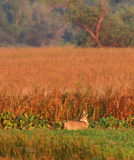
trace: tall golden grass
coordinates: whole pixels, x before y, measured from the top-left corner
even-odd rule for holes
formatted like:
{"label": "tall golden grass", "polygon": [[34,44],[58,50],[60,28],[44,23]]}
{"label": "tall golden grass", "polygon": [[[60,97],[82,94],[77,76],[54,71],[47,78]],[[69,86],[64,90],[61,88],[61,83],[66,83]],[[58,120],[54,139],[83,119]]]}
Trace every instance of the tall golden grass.
{"label": "tall golden grass", "polygon": [[[93,107],[94,114],[92,114],[92,118],[94,119],[98,118],[100,114],[100,110],[105,110],[105,113],[101,116],[107,116],[111,113],[118,118],[124,118],[130,115],[134,115],[134,49],[130,48],[117,49],[113,48],[89,49],[66,47],[57,47],[31,48],[1,48],[0,51],[0,108],[14,111],[17,114],[23,113],[28,110],[31,110],[36,113],[40,112],[51,120],[56,119],[69,119],[75,117],[79,118],[80,114],[83,109],[89,110]],[[90,89],[88,89],[90,85]]]}

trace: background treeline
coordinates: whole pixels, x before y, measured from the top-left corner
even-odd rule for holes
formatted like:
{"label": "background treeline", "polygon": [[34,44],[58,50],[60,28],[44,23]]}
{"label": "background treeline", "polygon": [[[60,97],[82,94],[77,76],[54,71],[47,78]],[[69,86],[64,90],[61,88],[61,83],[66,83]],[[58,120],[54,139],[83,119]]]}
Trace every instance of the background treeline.
{"label": "background treeline", "polygon": [[[97,46],[91,36],[74,21],[68,21],[64,15],[67,14],[65,8],[61,7],[56,8],[52,10],[47,4],[42,1],[32,0],[1,0],[0,3],[0,46],[21,45],[39,46],[52,45],[69,45],[74,44],[78,46],[95,47]],[[101,25],[100,34],[100,41],[103,46],[120,47],[129,47],[127,46],[134,47],[134,0],[107,0],[107,7],[104,19]],[[96,22],[95,18],[99,17],[100,13],[99,8],[99,0],[94,0],[94,2],[91,0],[82,0],[90,7],[91,13],[90,11],[89,25],[92,29],[96,26]]]}

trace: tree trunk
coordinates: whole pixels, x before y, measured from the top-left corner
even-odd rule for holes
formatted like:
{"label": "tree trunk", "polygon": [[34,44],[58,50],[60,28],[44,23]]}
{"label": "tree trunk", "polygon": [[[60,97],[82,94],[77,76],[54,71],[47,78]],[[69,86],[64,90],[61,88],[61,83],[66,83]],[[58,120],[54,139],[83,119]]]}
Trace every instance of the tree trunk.
{"label": "tree trunk", "polygon": [[76,22],[89,33],[94,40],[98,46],[99,48],[100,46],[100,48],[104,46],[100,43],[99,37],[99,33],[101,26],[101,24],[104,18],[105,14],[105,10],[106,10],[105,6],[106,0],[101,0],[101,9],[102,13],[99,18],[96,28],[96,33],[93,33],[93,32],[90,28],[85,25],[79,20]]}
{"label": "tree trunk", "polygon": [[81,27],[85,29],[94,40],[98,46],[99,47],[101,48],[102,47],[104,46],[100,43],[99,39],[99,35],[98,37],[99,33],[97,36],[97,34],[95,35],[91,29],[85,25],[80,21],[78,20],[77,22]]}

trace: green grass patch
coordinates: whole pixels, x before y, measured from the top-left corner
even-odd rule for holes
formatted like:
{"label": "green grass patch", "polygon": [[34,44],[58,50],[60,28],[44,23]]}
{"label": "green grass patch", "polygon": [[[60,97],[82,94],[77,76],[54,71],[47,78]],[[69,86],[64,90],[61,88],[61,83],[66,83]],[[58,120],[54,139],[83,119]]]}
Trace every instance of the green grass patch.
{"label": "green grass patch", "polygon": [[8,130],[0,130],[0,157],[8,159],[20,159],[29,160],[40,159],[71,160],[77,159],[92,160],[109,160],[113,159],[118,160],[126,160],[130,159],[130,160],[134,159],[134,129],[96,129],[88,128],[90,129],[79,131],[53,130],[48,131],[43,129],[25,130],[18,130],[14,129]]}

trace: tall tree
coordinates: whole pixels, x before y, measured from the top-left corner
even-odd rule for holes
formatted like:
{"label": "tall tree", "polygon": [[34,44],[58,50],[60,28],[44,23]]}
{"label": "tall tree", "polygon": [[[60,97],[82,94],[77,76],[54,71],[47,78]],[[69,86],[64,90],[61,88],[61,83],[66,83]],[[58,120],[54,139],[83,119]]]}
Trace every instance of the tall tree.
{"label": "tall tree", "polygon": [[102,47],[102,43],[101,45],[99,34],[101,26],[102,23],[105,15],[106,7],[106,0],[100,0],[99,4],[97,4],[94,6],[90,6],[86,0],[44,0],[49,6],[49,11],[52,11],[58,8],[64,8],[64,14],[67,18],[67,19],[72,21],[78,25],[86,31],[93,39],[99,47]]}

